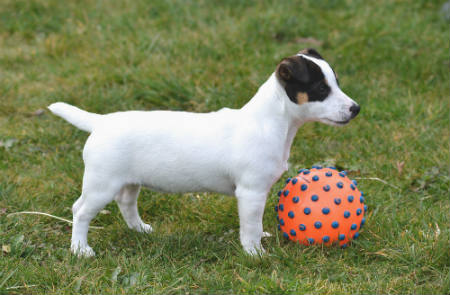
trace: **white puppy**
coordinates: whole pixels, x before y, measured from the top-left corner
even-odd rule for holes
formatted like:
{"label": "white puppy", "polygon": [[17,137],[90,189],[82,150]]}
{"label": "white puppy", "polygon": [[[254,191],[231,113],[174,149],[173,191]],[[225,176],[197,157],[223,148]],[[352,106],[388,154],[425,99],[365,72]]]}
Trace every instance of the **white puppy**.
{"label": "white puppy", "polygon": [[301,124],[310,121],[318,121],[333,125],[344,125],[357,115],[360,107],[340,90],[337,79],[332,69],[314,49],[308,49],[294,56],[283,59],[275,71],[247,104],[240,109],[224,109],[209,113],[197,113],[166,111],[134,111],[120,112],[103,115],[86,112],[68,104],[59,102],[48,106],[51,111],[81,129],[91,133],[84,147],[83,156],[85,166],[82,193],[73,206],[73,224],[71,250],[78,255],[91,256],[95,254],[87,241],[88,225],[100,210],[112,200],[116,200],[128,227],[141,232],[152,232],[152,227],[142,221],[138,213],[137,200],[141,185],[162,192],[214,192],[236,196],[238,201],[241,245],[248,253],[253,254],[264,251],[260,244],[263,233],[262,220],[266,199],[271,187],[287,169],[287,163],[293,138]]}

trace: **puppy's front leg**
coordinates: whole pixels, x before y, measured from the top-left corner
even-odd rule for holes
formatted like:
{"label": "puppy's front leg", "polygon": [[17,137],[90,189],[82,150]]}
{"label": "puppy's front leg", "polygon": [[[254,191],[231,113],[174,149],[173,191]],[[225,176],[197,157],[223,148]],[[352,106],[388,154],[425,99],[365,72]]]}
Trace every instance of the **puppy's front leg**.
{"label": "puppy's front leg", "polygon": [[236,196],[238,200],[238,207],[240,223],[240,237],[241,243],[245,251],[250,254],[253,255],[260,253],[264,253],[264,249],[261,245],[261,238],[263,235],[263,229],[262,220],[267,196],[267,192],[264,192],[241,188],[238,187],[236,191]]}

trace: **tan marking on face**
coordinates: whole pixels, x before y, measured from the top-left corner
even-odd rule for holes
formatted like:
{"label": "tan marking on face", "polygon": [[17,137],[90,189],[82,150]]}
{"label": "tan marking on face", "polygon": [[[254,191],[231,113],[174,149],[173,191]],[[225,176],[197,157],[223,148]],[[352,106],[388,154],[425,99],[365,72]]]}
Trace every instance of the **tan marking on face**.
{"label": "tan marking on face", "polygon": [[309,100],[307,93],[303,92],[298,92],[297,95],[297,103],[300,105],[308,102]]}
{"label": "tan marking on face", "polygon": [[304,49],[300,51],[296,54],[304,54],[304,55],[308,54],[308,50],[306,49]]}

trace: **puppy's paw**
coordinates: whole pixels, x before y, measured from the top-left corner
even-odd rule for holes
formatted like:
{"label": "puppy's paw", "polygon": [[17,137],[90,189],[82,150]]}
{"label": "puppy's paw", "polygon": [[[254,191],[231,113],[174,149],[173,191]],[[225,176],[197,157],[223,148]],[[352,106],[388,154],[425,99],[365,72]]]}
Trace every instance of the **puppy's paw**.
{"label": "puppy's paw", "polygon": [[151,225],[149,224],[147,224],[139,220],[133,223],[132,224],[128,223],[128,227],[131,229],[141,233],[149,233],[153,232],[153,229]]}
{"label": "puppy's paw", "polygon": [[267,232],[263,232],[262,234],[262,238],[271,237],[272,237],[272,234],[271,234]]}
{"label": "puppy's paw", "polygon": [[142,223],[138,228],[136,228],[137,231],[143,233],[149,233],[153,232],[153,229],[151,225],[149,224]]}
{"label": "puppy's paw", "polygon": [[72,253],[80,258],[85,257],[91,257],[95,256],[95,253],[93,249],[88,245],[83,246],[77,245],[72,245],[71,248]]}
{"label": "puppy's paw", "polygon": [[264,248],[260,245],[258,246],[249,246],[245,247],[244,245],[244,249],[246,253],[252,256],[261,256],[266,252]]}

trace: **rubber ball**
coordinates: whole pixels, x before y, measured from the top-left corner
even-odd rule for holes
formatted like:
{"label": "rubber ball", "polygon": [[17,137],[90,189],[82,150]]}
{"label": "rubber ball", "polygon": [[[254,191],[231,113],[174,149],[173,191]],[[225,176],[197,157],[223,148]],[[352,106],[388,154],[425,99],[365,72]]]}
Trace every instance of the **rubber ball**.
{"label": "rubber ball", "polygon": [[339,171],[332,167],[325,168],[314,166],[310,169],[301,169],[296,177],[287,179],[284,189],[278,193],[279,199],[278,204],[275,208],[280,229],[284,237],[296,242],[306,245],[322,244],[327,245],[337,244],[345,248],[351,240],[356,239],[359,235],[359,231],[365,223],[364,215],[367,210],[363,194],[357,187],[357,182],[348,178],[345,171]]}

